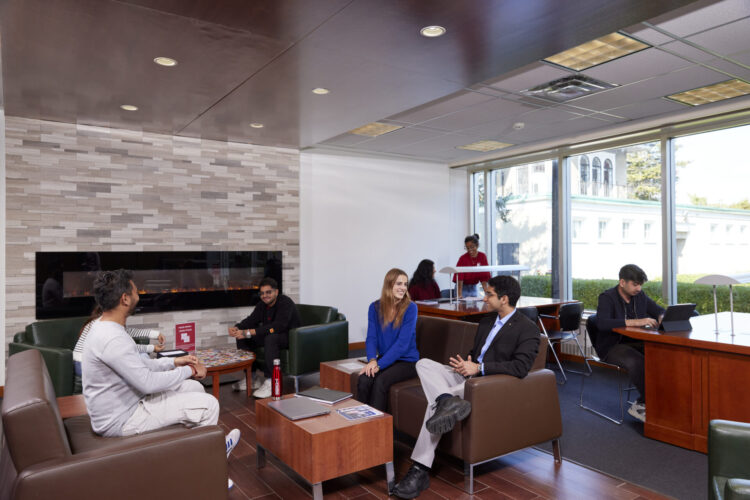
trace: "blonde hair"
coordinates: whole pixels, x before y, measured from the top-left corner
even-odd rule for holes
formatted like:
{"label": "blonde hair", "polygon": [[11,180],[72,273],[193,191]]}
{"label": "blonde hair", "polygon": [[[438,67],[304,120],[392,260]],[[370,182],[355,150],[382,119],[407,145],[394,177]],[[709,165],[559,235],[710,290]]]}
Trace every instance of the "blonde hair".
{"label": "blonde hair", "polygon": [[394,267],[385,274],[380,301],[379,313],[381,325],[385,326],[389,322],[388,318],[393,318],[393,326],[398,328],[401,324],[406,310],[411,303],[411,299],[407,291],[401,301],[397,303],[393,295],[393,287],[399,276],[404,276],[408,280],[408,275],[402,270]]}

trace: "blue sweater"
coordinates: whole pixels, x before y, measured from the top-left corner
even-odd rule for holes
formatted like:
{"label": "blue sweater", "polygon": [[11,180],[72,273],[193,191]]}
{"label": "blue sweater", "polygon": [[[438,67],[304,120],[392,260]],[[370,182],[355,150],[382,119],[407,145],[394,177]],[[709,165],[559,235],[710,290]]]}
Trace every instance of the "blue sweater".
{"label": "blue sweater", "polygon": [[377,361],[380,369],[385,369],[397,361],[415,362],[419,360],[419,353],[416,347],[416,332],[417,306],[412,301],[405,312],[400,327],[394,328],[393,323],[388,323],[385,327],[381,324],[379,316],[379,301],[375,301],[370,305],[368,315],[368,328],[366,340],[366,351],[368,360],[376,358],[378,354],[382,357]]}

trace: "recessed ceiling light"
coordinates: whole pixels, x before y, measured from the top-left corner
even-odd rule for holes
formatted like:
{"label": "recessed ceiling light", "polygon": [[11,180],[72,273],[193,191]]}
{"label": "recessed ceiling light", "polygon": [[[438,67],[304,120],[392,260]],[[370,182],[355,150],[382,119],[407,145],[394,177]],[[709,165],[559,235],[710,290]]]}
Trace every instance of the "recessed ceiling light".
{"label": "recessed ceiling light", "polygon": [[172,67],[177,65],[178,64],[176,60],[168,57],[160,56],[153,59],[153,60],[156,64],[167,67]]}
{"label": "recessed ceiling light", "polygon": [[667,96],[668,99],[674,100],[688,105],[695,106],[733,98],[750,94],[750,84],[738,79],[734,79],[715,84]]}
{"label": "recessed ceiling light", "polygon": [[126,104],[124,104],[119,107],[122,109],[128,111],[137,111],[138,109],[138,107],[134,105]]}
{"label": "recessed ceiling light", "polygon": [[544,59],[546,61],[576,71],[580,71],[650,47],[651,46],[619,33],[615,32],[577,46]]}
{"label": "recessed ceiling light", "polygon": [[252,123],[251,122],[250,127],[258,129],[262,128],[265,126],[261,123]]}
{"label": "recessed ceiling light", "polygon": [[349,131],[353,134],[371,137],[376,137],[393,131],[404,127],[399,125],[394,125],[376,122],[374,122]]}
{"label": "recessed ceiling light", "polygon": [[441,26],[434,25],[430,26],[423,27],[420,31],[420,35],[427,37],[437,37],[441,36],[446,33],[446,29]]}
{"label": "recessed ceiling light", "polygon": [[315,88],[311,91],[315,94],[320,95],[324,95],[329,93],[330,92],[328,89],[319,87],[317,88]]}
{"label": "recessed ceiling light", "polygon": [[513,144],[498,142],[500,141],[488,140],[483,140],[462,146],[458,146],[457,149],[461,149],[473,151],[486,152],[492,151],[505,148],[513,145]]}

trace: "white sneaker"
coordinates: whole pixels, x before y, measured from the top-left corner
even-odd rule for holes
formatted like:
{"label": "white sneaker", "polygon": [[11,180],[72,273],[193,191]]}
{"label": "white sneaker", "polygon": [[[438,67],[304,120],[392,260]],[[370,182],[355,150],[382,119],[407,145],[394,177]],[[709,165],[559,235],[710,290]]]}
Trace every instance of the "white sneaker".
{"label": "white sneaker", "polygon": [[225,437],[226,451],[227,459],[231,452],[239,442],[241,433],[238,429],[232,429]]}
{"label": "white sneaker", "polygon": [[646,412],[645,405],[640,403],[632,403],[628,410],[628,414],[634,418],[640,421],[645,423],[646,419]]}
{"label": "white sneaker", "polygon": [[234,482],[229,478],[228,479],[228,490],[231,490],[233,487],[234,486]]}
{"label": "white sneaker", "polygon": [[243,379],[232,384],[232,389],[236,392],[245,392],[247,389],[246,381],[244,377]]}
{"label": "white sneaker", "polygon": [[253,396],[260,399],[270,397],[272,392],[271,383],[271,379],[266,379],[260,387],[254,392],[253,391]]}
{"label": "white sneaker", "polygon": [[259,389],[265,381],[265,377],[262,371],[258,370],[257,370],[253,373],[252,380],[252,389],[255,390]]}

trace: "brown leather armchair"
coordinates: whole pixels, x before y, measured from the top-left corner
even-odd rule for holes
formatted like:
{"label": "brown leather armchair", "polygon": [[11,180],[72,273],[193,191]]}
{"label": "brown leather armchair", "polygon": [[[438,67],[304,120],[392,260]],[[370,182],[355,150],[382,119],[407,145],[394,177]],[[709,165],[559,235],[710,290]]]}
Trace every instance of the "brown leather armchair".
{"label": "brown leather armchair", "polygon": [[[556,379],[553,372],[545,368],[547,340],[542,334],[539,353],[529,374],[522,379],[507,375],[494,375],[472,378],[466,381],[464,398],[472,404],[472,413],[448,434],[443,435],[438,449],[464,461],[465,487],[469,494],[473,494],[473,470],[476,465],[524,448],[552,440],[555,462],[561,462],[559,442],[562,432],[562,425]],[[450,356],[469,352],[473,345],[477,324],[432,317],[419,316],[417,323],[417,345],[421,358],[429,358],[441,363],[447,363]],[[393,416],[395,429],[415,438],[419,435],[428,403],[418,378],[392,385],[389,396],[389,411]],[[358,375],[353,373],[350,380],[354,393]]]}
{"label": "brown leather armchair", "polygon": [[208,426],[192,429],[177,426],[129,438],[104,438],[94,434],[87,415],[62,420],[49,374],[38,350],[28,350],[8,357],[6,383],[2,404],[3,448],[0,458],[0,498],[18,500],[48,498],[69,499],[108,499],[220,498],[227,498],[227,465],[223,431],[217,426]]}

